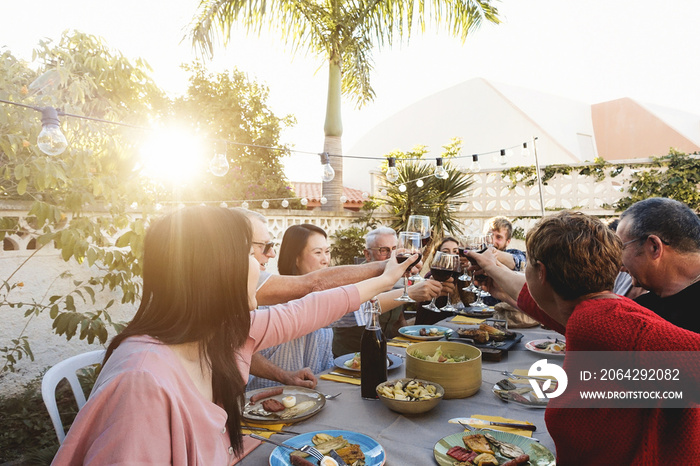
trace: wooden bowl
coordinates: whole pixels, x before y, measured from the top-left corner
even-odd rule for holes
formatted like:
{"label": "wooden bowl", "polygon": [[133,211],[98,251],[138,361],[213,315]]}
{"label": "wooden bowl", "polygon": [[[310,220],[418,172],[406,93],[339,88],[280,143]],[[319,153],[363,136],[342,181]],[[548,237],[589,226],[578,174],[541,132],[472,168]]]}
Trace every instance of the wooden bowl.
{"label": "wooden bowl", "polygon": [[[411,344],[406,350],[406,377],[423,379],[440,385],[444,390],[444,398],[448,399],[455,398],[465,398],[473,395],[480,389],[482,378],[482,355],[480,350],[473,346],[458,342],[438,341],[428,341]],[[418,358],[412,355],[417,351],[427,356],[432,356],[436,351],[440,346],[443,354],[454,356],[466,356],[468,360],[461,362],[433,362]]]}
{"label": "wooden bowl", "polygon": [[[444,395],[444,390],[439,384],[424,380],[408,378],[402,378],[385,382],[377,386],[377,393],[382,403],[392,410],[404,414],[418,414],[426,412],[434,408],[442,399]],[[436,393],[440,396],[423,400],[410,401],[408,400],[399,400],[386,397],[380,392],[380,388],[389,385],[393,385],[400,381],[405,386],[411,380],[418,382],[425,386],[432,384],[436,389]]]}

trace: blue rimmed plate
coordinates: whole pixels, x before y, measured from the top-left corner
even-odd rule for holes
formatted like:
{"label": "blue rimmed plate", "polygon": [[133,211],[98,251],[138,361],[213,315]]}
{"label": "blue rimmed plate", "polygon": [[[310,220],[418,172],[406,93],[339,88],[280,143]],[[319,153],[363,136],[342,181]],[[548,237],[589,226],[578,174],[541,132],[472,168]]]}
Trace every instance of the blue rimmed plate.
{"label": "blue rimmed plate", "polygon": [[[344,355],[340,356],[334,359],[335,366],[341,369],[357,372],[361,372],[361,369],[356,369],[345,366],[344,362],[351,360],[355,355],[355,353],[351,353]],[[398,356],[391,353],[387,353],[388,365],[388,370],[392,370],[399,367],[403,364],[403,360]]]}
{"label": "blue rimmed plate", "polygon": [[[411,339],[429,341],[434,340],[438,340],[452,333],[452,329],[445,327],[433,325],[413,325],[399,328],[399,333],[403,336]],[[424,329],[427,335],[420,335],[421,329]]]}
{"label": "blue rimmed plate", "polygon": [[[320,433],[327,434],[336,437],[341,436],[351,444],[358,444],[365,456],[365,462],[366,466],[381,466],[385,464],[386,458],[385,452],[381,445],[373,439],[363,434],[350,431],[340,430],[326,430],[310,432],[284,440],[284,443],[298,448],[304,445],[313,445],[312,437]],[[292,450],[276,447],[271,453],[269,461],[269,466],[292,466],[288,456]]]}

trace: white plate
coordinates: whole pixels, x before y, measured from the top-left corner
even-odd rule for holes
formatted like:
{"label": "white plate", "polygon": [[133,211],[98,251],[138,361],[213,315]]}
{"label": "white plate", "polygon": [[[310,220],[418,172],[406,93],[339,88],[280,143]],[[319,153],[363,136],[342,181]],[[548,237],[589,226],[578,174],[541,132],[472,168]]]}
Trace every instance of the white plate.
{"label": "white plate", "polygon": [[[259,423],[292,423],[301,421],[309,418],[318,413],[324,406],[326,401],[325,397],[315,390],[297,386],[283,386],[283,394],[272,396],[259,401],[252,405],[253,408],[262,408],[262,401],[269,399],[275,399],[281,402],[285,396],[295,396],[297,404],[306,401],[314,401],[314,406],[302,413],[289,419],[280,420],[276,413],[269,416],[265,416],[249,413],[244,408],[243,418],[247,420]],[[248,405],[250,398],[256,394],[272,389],[277,387],[270,387],[253,390],[246,392],[246,408]],[[279,412],[279,414],[283,413],[284,411]]]}
{"label": "white plate", "polygon": [[[501,387],[497,384],[495,384],[492,391],[496,397],[500,400],[510,403],[514,403],[524,407],[538,409],[542,409],[546,408],[549,398],[544,399],[541,403],[534,404],[516,400],[512,399],[505,399],[501,398],[497,392],[497,390],[501,390]],[[534,392],[528,381],[528,385],[521,384],[517,384],[516,387],[521,388],[528,388],[528,391],[521,394],[527,399],[531,399],[535,397]]]}
{"label": "white plate", "polygon": [[[358,444],[365,456],[365,462],[366,466],[381,466],[385,464],[386,459],[386,455],[384,450],[380,444],[370,437],[356,432],[340,430],[326,430],[310,432],[284,440],[284,443],[298,448],[304,445],[313,445],[312,437],[320,433],[327,434],[336,437],[341,436],[351,444]],[[269,466],[290,466],[289,454],[292,450],[276,447],[272,452],[269,459]]]}
{"label": "white plate", "polygon": [[[530,341],[525,344],[525,348],[528,350],[539,354],[558,357],[564,357],[567,351],[554,352],[556,351],[549,351],[545,349],[541,349],[536,347],[535,345],[544,344],[550,344],[555,343],[555,340],[549,339],[539,339]],[[565,340],[557,340],[560,342],[565,342]]]}
{"label": "white plate", "polygon": [[[515,445],[523,449],[525,453],[530,456],[530,460],[528,464],[540,466],[554,466],[556,463],[554,454],[544,446],[532,439],[506,432],[491,430],[477,430],[468,432],[460,432],[444,437],[434,445],[434,457],[437,463],[441,466],[452,466],[456,460],[446,454],[451,447],[458,446],[465,446],[462,438],[465,436],[488,433],[498,440],[507,443]],[[501,464],[511,459],[504,457],[497,453],[495,456]]]}
{"label": "white plate", "polygon": [[[350,360],[354,357],[356,353],[350,353],[345,355],[340,356],[334,359],[334,363],[336,367],[346,370],[356,372],[361,372],[361,370],[352,368],[345,366],[345,362]],[[391,353],[387,353],[388,365],[388,370],[392,370],[402,365],[403,361],[400,357],[396,355]]]}
{"label": "white plate", "polygon": [[[450,334],[454,331],[450,328],[433,325],[413,325],[399,328],[399,333],[403,336],[411,339],[429,341],[442,339],[448,334]],[[435,329],[440,333],[436,335],[430,335],[424,336],[420,335],[420,329]]]}

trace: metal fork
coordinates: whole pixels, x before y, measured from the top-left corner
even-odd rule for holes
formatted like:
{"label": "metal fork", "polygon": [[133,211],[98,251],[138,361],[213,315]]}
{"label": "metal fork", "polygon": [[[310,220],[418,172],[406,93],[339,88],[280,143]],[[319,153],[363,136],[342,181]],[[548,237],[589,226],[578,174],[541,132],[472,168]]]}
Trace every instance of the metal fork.
{"label": "metal fork", "polygon": [[322,394],[324,393],[319,392],[325,399],[330,400],[328,399],[333,399],[342,394],[340,393],[339,393],[332,395]]}
{"label": "metal fork", "polygon": [[280,447],[288,449],[295,450],[305,453],[312,456],[319,461],[323,459],[324,455],[319,451],[315,448],[309,445],[304,445],[300,447],[296,447],[269,439],[255,434],[249,434],[250,437],[264,442],[273,444]]}
{"label": "metal fork", "polygon": [[309,445],[304,445],[299,448],[300,451],[308,454],[314,457],[316,460],[321,461],[324,457],[324,455],[314,447],[313,447]]}

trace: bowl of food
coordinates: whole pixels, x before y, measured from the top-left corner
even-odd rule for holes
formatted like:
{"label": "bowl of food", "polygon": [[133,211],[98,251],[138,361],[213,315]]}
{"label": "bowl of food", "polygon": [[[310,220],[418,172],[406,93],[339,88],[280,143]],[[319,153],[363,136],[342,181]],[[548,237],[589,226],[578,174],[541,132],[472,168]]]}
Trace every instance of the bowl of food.
{"label": "bowl of food", "polygon": [[418,414],[426,412],[434,408],[442,399],[444,395],[444,389],[438,384],[431,382],[414,378],[401,378],[403,379],[392,380],[379,384],[376,389],[379,399],[390,409],[397,412],[405,414]]}
{"label": "bowl of food", "polygon": [[406,377],[422,379],[440,385],[444,390],[444,398],[466,398],[476,393],[480,389],[482,378],[482,355],[480,350],[473,346],[458,342],[438,341],[428,341],[411,344],[406,350]]}

